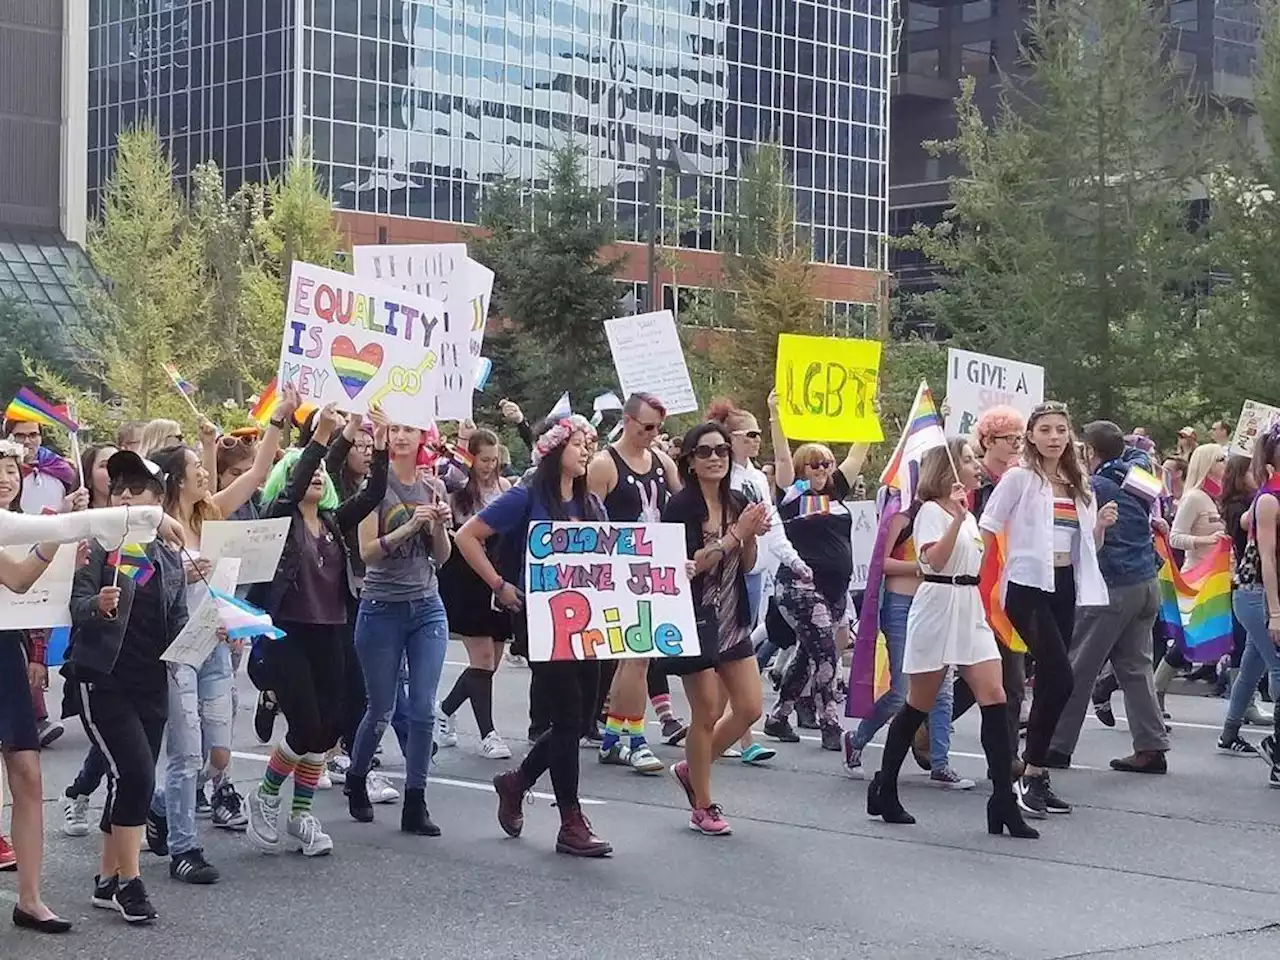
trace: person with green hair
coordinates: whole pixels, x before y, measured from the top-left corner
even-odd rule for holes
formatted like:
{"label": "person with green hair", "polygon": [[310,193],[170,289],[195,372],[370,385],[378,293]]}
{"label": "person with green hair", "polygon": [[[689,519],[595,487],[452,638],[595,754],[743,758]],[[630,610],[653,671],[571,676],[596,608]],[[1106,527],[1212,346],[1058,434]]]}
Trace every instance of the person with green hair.
{"label": "person with green hair", "polygon": [[[323,462],[330,439],[343,427],[344,419],[330,403],[316,417],[314,432],[306,449],[288,451],[268,477],[263,491],[264,517],[290,517],[292,521],[274,579],[251,589],[249,601],[267,611],[286,636],[279,639],[259,639],[250,660],[250,677],[259,689],[271,689],[289,725],[286,737],[275,747],[260,785],[247,798],[249,840],[267,852],[276,852],[286,843],[310,857],[330,853],[333,843],[311,811],[314,793],[325,764],[326,753],[338,740],[350,598],[346,532],[358,526],[381,502],[386,492],[388,471],[387,420],[377,406],[368,413],[374,424],[374,453],[368,481],[356,494],[341,502]],[[295,781],[291,809],[282,839],[280,827],[281,787],[291,775]]]}

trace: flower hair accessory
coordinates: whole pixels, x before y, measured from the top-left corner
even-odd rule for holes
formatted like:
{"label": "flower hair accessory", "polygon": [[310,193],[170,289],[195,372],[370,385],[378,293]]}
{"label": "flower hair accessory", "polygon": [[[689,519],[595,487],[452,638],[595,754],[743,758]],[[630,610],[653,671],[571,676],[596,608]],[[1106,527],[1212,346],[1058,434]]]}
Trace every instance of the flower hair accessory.
{"label": "flower hair accessory", "polygon": [[1273,443],[1280,442],[1280,420],[1275,420],[1270,426],[1266,433],[1266,437],[1268,441]]}
{"label": "flower hair accessory", "polygon": [[596,430],[585,417],[574,414],[560,420],[541,435],[535,442],[531,458],[532,463],[535,467],[549,454],[566,444],[574,432],[582,432],[590,439],[596,438]]}
{"label": "flower hair accessory", "polygon": [[0,458],[14,458],[23,461],[26,455],[25,447],[20,443],[11,440],[7,439],[0,439]]}

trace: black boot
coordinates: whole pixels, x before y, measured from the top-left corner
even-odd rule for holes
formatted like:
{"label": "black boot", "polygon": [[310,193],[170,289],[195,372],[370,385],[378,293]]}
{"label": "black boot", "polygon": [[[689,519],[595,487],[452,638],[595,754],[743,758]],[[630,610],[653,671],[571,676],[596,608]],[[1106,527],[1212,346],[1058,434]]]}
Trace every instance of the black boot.
{"label": "black boot", "polygon": [[989,773],[993,786],[993,794],[987,804],[987,824],[990,835],[1001,835],[1006,828],[1012,837],[1024,839],[1039,839],[1039,833],[1025,823],[1012,789],[1012,748],[1008,733],[1008,708],[1006,703],[981,706],[981,739],[988,763]]}
{"label": "black boot", "polygon": [[1012,791],[1002,793],[995,793],[989,799],[987,806],[987,824],[989,834],[999,836],[1007,828],[1011,837],[1022,839],[1037,839],[1041,836],[1038,831],[1025,823]]}
{"label": "black boot", "polygon": [[915,818],[902,807],[898,798],[896,781],[887,780],[882,772],[877,772],[868,787],[867,802],[867,811],[869,816],[882,818],[886,823],[908,825],[917,823]]}
{"label": "black boot", "polygon": [[367,776],[356,776],[348,773],[344,789],[347,796],[350,816],[358,822],[366,823],[374,821],[374,811],[367,792]]}
{"label": "black boot", "polygon": [[402,810],[401,828],[402,832],[431,837],[439,837],[442,831],[431,819],[425,803],[424,789],[407,789]]}

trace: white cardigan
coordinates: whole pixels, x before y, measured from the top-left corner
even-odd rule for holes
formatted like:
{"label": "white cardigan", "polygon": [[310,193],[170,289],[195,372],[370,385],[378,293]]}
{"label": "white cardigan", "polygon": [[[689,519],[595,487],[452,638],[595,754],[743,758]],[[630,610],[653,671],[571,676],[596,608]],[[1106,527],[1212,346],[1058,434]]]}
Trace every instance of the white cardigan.
{"label": "white cardigan", "polygon": [[[1007,554],[1001,592],[1003,597],[1009,581],[1051,593],[1055,591],[1053,535],[1053,486],[1030,468],[1019,466],[1010,469],[1001,477],[983,511],[980,525],[983,530],[994,534],[1007,533]],[[1094,536],[1098,513],[1096,498],[1090,498],[1089,502],[1076,501],[1080,530],[1072,556],[1078,606],[1105,606],[1109,601],[1109,594],[1097,562],[1097,549]]]}

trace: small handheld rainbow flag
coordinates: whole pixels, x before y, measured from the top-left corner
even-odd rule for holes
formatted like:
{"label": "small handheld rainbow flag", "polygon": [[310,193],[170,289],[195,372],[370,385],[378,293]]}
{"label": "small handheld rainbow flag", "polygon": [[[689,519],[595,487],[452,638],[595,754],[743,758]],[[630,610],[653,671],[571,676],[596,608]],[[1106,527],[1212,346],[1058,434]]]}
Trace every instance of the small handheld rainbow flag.
{"label": "small handheld rainbow flag", "polygon": [[141,544],[126,544],[118,550],[111,552],[108,557],[108,563],[117,568],[119,572],[133,580],[138,587],[144,586],[154,574],[155,570],[154,564]]}
{"label": "small handheld rainbow flag", "polygon": [[5,410],[5,419],[38,423],[43,426],[52,427],[60,426],[72,432],[79,431],[79,425],[69,414],[66,408],[53,405],[24,385]]}
{"label": "small handheld rainbow flag", "polygon": [[250,417],[255,421],[264,425],[269,422],[274,411],[281,401],[281,396],[278,386],[277,379],[273,377],[266,387],[260,392],[257,400],[249,412]]}
{"label": "small handheld rainbow flag", "polygon": [[1132,465],[1128,470],[1121,485],[1123,489],[1131,493],[1149,504],[1153,502],[1160,496],[1164,489],[1162,481],[1151,473],[1136,465]]}
{"label": "small handheld rainbow flag", "polygon": [[1213,662],[1234,648],[1231,602],[1231,543],[1225,538],[1201,561],[1185,573],[1180,571],[1174,563],[1172,550],[1165,535],[1157,532],[1155,536],[1155,549],[1162,562],[1158,577],[1161,594],[1160,618],[1190,660],[1198,663]]}
{"label": "small handheld rainbow flag", "polygon": [[897,489],[901,492],[903,503],[910,505],[913,498],[920,462],[927,451],[946,444],[946,437],[941,419],[927,382],[922,380],[909,415],[909,419],[892,457],[879,479],[882,485]]}
{"label": "small handheld rainbow flag", "polygon": [[197,388],[192,384],[183,378],[174,364],[166,363],[162,365],[164,370],[169,377],[174,386],[185,396],[189,397],[193,395],[197,392]]}

